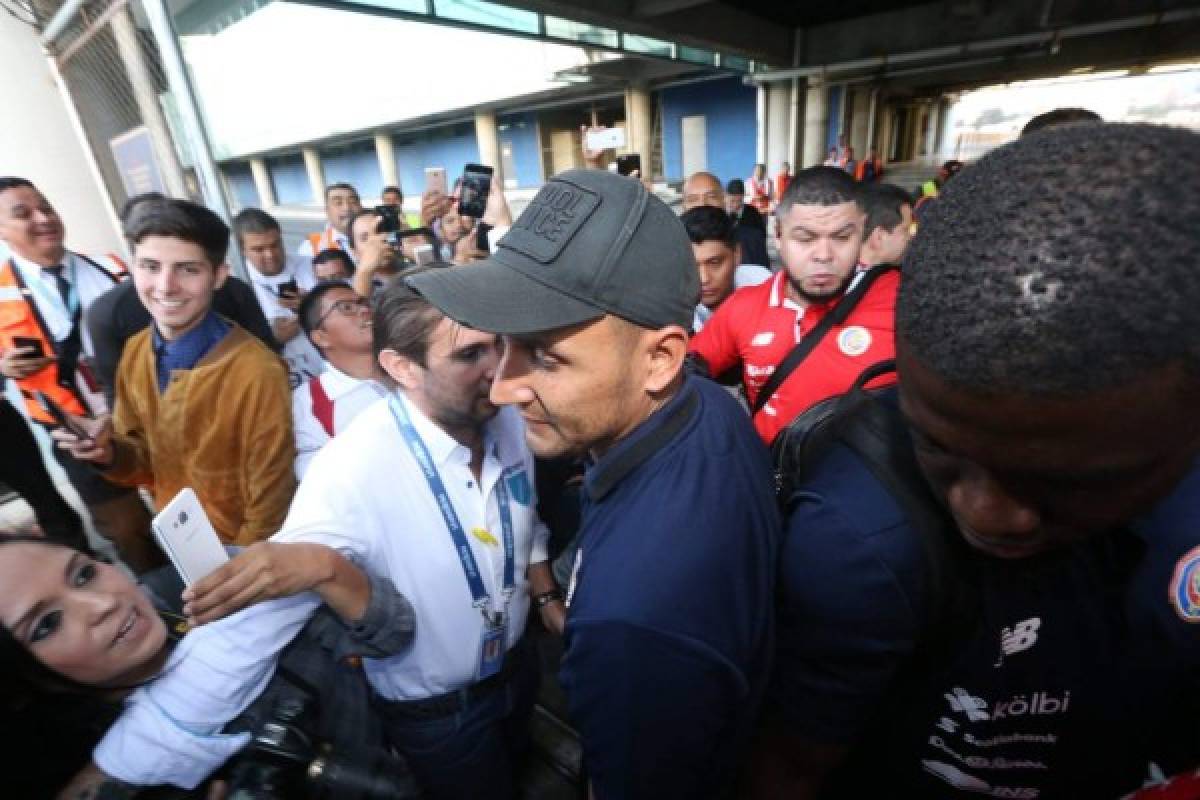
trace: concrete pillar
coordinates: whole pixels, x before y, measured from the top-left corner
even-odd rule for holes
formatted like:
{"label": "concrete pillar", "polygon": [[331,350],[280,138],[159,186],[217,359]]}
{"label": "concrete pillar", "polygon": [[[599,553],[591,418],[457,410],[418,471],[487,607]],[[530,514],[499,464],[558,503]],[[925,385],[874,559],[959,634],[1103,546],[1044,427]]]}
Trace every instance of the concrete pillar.
{"label": "concrete pillar", "polygon": [[794,171],[802,161],[800,150],[802,139],[802,134],[799,128],[803,110],[801,106],[804,97],[799,80],[794,78],[789,83],[788,134],[787,159]]}
{"label": "concrete pillar", "polygon": [[865,86],[856,86],[853,91],[851,102],[851,117],[849,129],[846,131],[848,144],[853,148],[856,158],[864,158],[869,144],[870,113],[871,107],[871,89]]}
{"label": "concrete pillar", "polygon": [[768,176],[773,176],[778,170],[782,161],[793,161],[791,146],[792,102],[791,81],[771,82],[765,86],[766,123],[765,138],[765,151],[760,161],[766,165]]}
{"label": "concrete pillar", "polygon": [[139,114],[149,134],[166,193],[176,198],[187,198],[187,192],[181,165],[159,102],[156,87],[144,58],[135,23],[127,5],[116,12],[110,23],[117,49],[132,89]]}
{"label": "concrete pillar", "polygon": [[376,153],[384,186],[396,186],[401,188],[394,152],[393,141],[390,133],[375,133],[374,140]]}
{"label": "concrete pillar", "polygon": [[324,206],[324,194],[326,185],[320,153],[315,147],[303,147],[302,153],[310,185],[313,202],[320,206]]}
{"label": "concrete pillar", "polygon": [[878,112],[879,89],[873,86],[869,91],[869,99],[868,122],[866,140],[866,147],[868,151],[874,147],[878,152],[877,136],[878,132],[877,124],[879,113]]}
{"label": "concrete pillar", "polygon": [[924,144],[924,153],[927,157],[932,158],[936,156],[936,143],[938,131],[940,126],[939,105],[936,101],[927,102],[927,112],[928,118],[926,130],[926,136]]}
{"label": "concrete pillar", "polygon": [[935,149],[940,161],[957,155],[957,143],[953,141],[953,132],[951,128],[952,120],[951,108],[953,101],[949,98],[944,97],[939,100],[939,118],[940,122],[935,143]]}
{"label": "concrete pillar", "polygon": [[884,102],[879,113],[879,122],[877,130],[876,145],[879,155],[885,162],[890,160],[892,143],[892,137],[895,117],[893,108],[890,103]]}
{"label": "concrete pillar", "polygon": [[827,86],[821,83],[809,83],[804,94],[802,157],[799,163],[794,166],[798,169],[823,164],[826,153],[825,143],[829,109]]}
{"label": "concrete pillar", "polygon": [[260,158],[255,158],[250,160],[251,171],[261,207],[267,209],[274,207],[277,203],[268,167],[264,159]]}
{"label": "concrete pillar", "polygon": [[651,160],[653,152],[653,109],[649,92],[644,86],[630,86],[625,89],[625,100],[627,144],[628,152],[640,154],[643,173],[643,177],[653,177]]}
{"label": "concrete pillar", "polygon": [[492,167],[494,171],[494,180],[500,188],[504,186],[504,177],[502,173],[502,161],[495,112],[479,110],[475,112],[474,118],[477,142],[479,152],[480,164]]}

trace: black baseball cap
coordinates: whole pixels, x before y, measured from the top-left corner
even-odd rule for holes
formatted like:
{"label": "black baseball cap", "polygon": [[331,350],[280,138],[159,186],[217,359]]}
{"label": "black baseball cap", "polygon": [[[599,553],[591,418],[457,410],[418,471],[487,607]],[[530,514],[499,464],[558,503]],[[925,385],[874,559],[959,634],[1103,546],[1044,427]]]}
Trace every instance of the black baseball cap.
{"label": "black baseball cap", "polygon": [[701,289],[689,238],[679,218],[637,180],[600,170],[576,169],[557,174],[538,193],[500,241],[493,256],[470,265],[427,272],[407,278],[407,283],[447,316],[470,328],[500,334],[532,334],[579,324],[611,314],[652,330],[675,324],[689,329]]}

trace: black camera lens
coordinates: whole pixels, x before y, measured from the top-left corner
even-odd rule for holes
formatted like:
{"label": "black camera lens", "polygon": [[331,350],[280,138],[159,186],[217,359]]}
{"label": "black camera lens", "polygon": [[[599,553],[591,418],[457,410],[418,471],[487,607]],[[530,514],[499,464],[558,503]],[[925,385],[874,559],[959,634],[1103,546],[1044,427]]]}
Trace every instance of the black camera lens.
{"label": "black camera lens", "polygon": [[188,518],[186,511],[181,511],[178,518],[180,524],[187,524]]}

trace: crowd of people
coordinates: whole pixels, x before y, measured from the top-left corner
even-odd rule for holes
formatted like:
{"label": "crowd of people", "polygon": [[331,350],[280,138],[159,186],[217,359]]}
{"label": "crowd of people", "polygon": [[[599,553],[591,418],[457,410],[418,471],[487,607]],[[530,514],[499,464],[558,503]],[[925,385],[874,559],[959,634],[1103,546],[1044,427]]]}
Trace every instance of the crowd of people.
{"label": "crowd of people", "polygon": [[[590,165],[552,177],[515,219],[495,184],[478,219],[462,214],[456,196],[429,189],[411,221],[397,187],[367,210],[352,185],[326,188],[326,225],[288,254],[279,222],[263,209],[245,209],[228,225],[202,205],[152,194],[133,198],[120,214],[131,257],[90,258],[66,249],[64,222],[32,181],[0,177],[0,373],[8,383],[1,479],[30,501],[38,529],[0,536],[0,701],[23,742],[10,750],[15,797],[301,797],[322,780],[328,797],[518,798],[540,668],[531,629],[562,639],[559,681],[583,754],[583,798],[1121,797],[1144,790],[1199,797],[1200,721],[1200,340],[1196,331],[1200,134],[1160,126],[1108,124],[1077,110],[1036,119],[1020,139],[939,177],[926,202],[887,182],[875,156],[767,176],[760,164],[748,180],[689,175],[678,213],[635,178]],[[194,492],[231,559],[186,587],[152,540],[151,515],[187,488]],[[49,430],[57,461],[122,565],[95,553],[80,516],[55,489],[29,424]],[[225,256],[234,237],[249,279],[233,277]],[[308,749],[284,766],[294,742],[328,742],[332,751]],[[774,218],[778,269],[768,259],[766,219]]]}

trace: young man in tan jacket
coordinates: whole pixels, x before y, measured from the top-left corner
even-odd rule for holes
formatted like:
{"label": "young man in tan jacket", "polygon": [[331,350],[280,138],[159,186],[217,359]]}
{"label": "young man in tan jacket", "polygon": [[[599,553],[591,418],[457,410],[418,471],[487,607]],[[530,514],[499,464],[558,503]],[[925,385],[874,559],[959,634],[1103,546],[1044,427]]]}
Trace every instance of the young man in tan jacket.
{"label": "young man in tan jacket", "polygon": [[184,487],[193,488],[224,543],[246,545],[274,534],[282,524],[295,488],[292,466],[295,457],[288,381],[283,362],[256,338],[211,310],[213,294],[227,279],[228,226],[209,210],[183,200],[164,199],[142,210],[126,231],[134,248],[133,277],[139,297],[153,319],[153,325],[128,341],[117,372],[114,416],[78,420],[90,438],[82,439],[61,429],[54,437],[79,459],[94,462],[113,483],[153,487],[155,503],[160,509]]}

